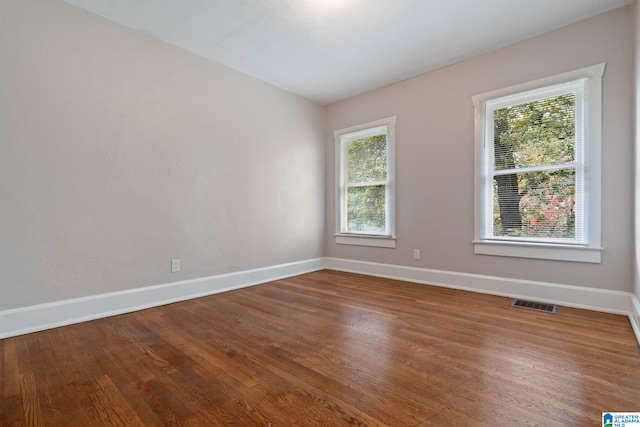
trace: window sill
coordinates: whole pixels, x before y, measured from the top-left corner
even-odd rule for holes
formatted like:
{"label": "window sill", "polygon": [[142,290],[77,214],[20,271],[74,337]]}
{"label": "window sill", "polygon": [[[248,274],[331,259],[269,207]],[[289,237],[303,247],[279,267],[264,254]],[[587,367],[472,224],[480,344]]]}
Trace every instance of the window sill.
{"label": "window sill", "polygon": [[567,261],[590,263],[601,263],[601,256],[602,248],[598,247],[589,247],[569,245],[511,242],[481,241],[474,241],[474,254],[540,259]]}
{"label": "window sill", "polygon": [[362,235],[346,234],[335,234],[335,243],[345,245],[365,246],[387,248],[396,248],[396,240],[394,237],[384,236]]}

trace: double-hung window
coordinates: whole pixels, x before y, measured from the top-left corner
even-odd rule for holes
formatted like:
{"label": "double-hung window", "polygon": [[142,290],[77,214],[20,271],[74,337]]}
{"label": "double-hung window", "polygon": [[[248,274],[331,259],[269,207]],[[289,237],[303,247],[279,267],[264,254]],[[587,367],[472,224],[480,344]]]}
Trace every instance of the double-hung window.
{"label": "double-hung window", "polygon": [[474,97],[476,113],[476,152],[475,253],[482,254],[589,262],[600,262],[600,163],[601,81],[605,64],[590,67]]}
{"label": "double-hung window", "polygon": [[335,131],[337,170],[337,222],[336,243],[368,246],[395,247],[394,230],[394,204],[393,165],[395,117],[392,117],[341,130]]}

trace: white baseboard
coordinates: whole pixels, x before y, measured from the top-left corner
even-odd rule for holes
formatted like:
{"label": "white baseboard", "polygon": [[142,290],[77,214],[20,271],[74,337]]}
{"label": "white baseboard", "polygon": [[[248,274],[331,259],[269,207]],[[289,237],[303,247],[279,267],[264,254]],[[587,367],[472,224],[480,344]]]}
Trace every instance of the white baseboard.
{"label": "white baseboard", "polygon": [[633,294],[631,294],[631,311],[629,315],[632,327],[639,344],[640,344],[640,300]]}
{"label": "white baseboard", "polygon": [[15,309],[0,311],[0,339],[111,316],[163,305],[255,285],[323,269],[325,260],[321,258],[213,276],[147,287],[44,304]]}
{"label": "white baseboard", "polygon": [[475,292],[530,300],[559,305],[617,314],[630,315],[631,311],[631,293],[625,292],[551,283],[454,272],[376,263],[334,258],[326,258],[325,266],[329,269],[362,274]]}
{"label": "white baseboard", "polygon": [[0,339],[140,310],[251,286],[324,269],[328,269],[394,279],[449,288],[509,297],[527,299],[565,306],[618,314],[628,315],[637,339],[640,345],[640,301],[633,293],[576,286],[419,268],[333,258],[321,258],[208,277],[68,300],[15,309],[0,311]]}

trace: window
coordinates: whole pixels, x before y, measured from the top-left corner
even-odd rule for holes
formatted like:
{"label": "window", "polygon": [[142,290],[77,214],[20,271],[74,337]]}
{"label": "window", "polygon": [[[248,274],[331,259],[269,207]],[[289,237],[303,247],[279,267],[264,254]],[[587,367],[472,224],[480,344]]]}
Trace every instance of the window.
{"label": "window", "polygon": [[392,117],[341,130],[335,131],[337,166],[337,222],[336,243],[395,248],[394,227],[394,210],[393,159],[394,133],[396,117]]}
{"label": "window", "polygon": [[601,81],[605,63],[513,87],[476,96],[473,100],[476,111],[476,154],[475,253],[482,254],[589,262],[600,263],[600,155]]}

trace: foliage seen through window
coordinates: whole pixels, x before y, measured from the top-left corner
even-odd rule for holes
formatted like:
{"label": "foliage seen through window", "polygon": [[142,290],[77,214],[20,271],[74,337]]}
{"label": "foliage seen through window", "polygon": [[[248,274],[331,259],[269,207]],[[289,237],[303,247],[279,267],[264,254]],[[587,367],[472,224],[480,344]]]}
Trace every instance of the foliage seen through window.
{"label": "foliage seen through window", "polygon": [[387,142],[386,133],[370,137],[353,140],[348,142],[347,165],[347,229],[351,232],[385,232],[386,224],[386,191],[387,169]]}
{"label": "foliage seen through window", "polygon": [[576,173],[575,166],[575,94],[569,94],[548,98],[500,109],[494,111],[494,183],[493,232],[495,236],[509,236],[555,238],[573,238],[575,234]]}

